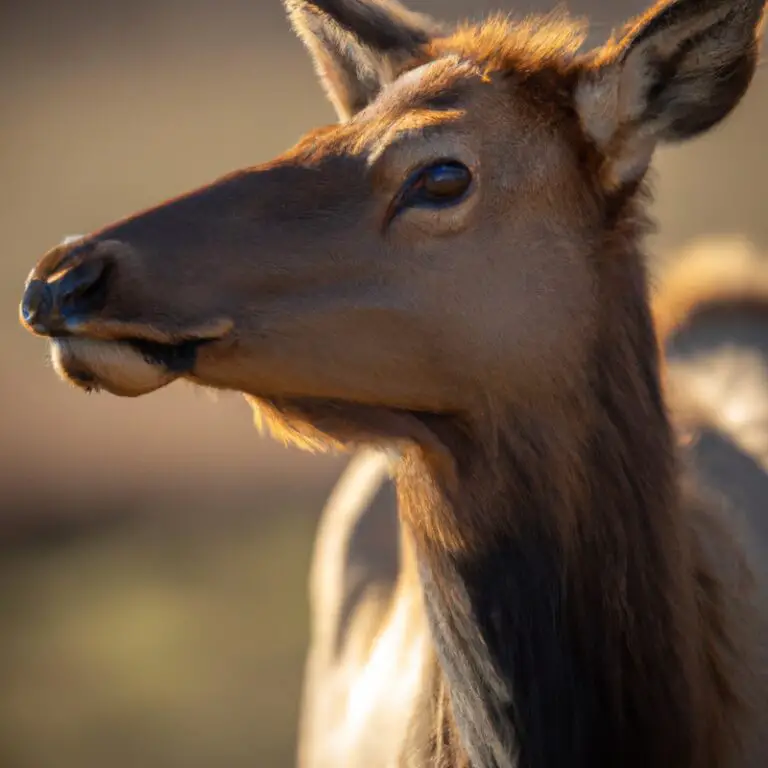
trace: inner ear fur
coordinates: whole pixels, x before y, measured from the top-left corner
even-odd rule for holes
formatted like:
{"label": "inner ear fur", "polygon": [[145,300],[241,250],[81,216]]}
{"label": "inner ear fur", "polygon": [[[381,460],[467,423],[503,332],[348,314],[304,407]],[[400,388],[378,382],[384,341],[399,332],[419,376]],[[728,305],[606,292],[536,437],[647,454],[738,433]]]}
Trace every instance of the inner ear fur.
{"label": "inner ear fur", "polygon": [[576,92],[576,105],[584,130],[603,153],[605,182],[610,186],[618,186],[639,178],[647,169],[656,144],[690,139],[714,127],[733,111],[746,92],[756,70],[766,0],[664,0],[630,23],[616,39],[584,59]]}
{"label": "inner ear fur", "polygon": [[283,0],[293,28],[309,52],[322,85],[340,120],[344,121],[366,107],[386,84],[408,69],[428,60],[425,51],[431,39],[440,34],[441,27],[427,16],[409,11],[395,0]]}

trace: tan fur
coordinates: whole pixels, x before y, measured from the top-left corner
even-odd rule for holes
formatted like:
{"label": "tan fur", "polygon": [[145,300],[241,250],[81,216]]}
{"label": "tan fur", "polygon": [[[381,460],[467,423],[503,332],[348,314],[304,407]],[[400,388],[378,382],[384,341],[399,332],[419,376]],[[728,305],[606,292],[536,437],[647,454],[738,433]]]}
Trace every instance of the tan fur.
{"label": "tan fur", "polygon": [[663,343],[699,310],[715,304],[747,304],[765,308],[768,295],[768,259],[759,255],[751,244],[742,239],[734,238],[712,238],[702,242],[695,242],[674,258],[673,263],[662,272],[659,288],[652,298],[652,310],[658,336]]}
{"label": "tan fur", "polygon": [[[443,36],[430,21],[389,2],[288,0],[287,7],[343,123],[311,132],[276,161],[237,173],[54,250],[32,271],[22,318],[38,335],[62,335],[58,372],[79,385],[139,396],[177,378],[243,392],[277,435],[309,448],[370,443],[397,451],[398,533],[381,534],[381,547],[356,552],[352,528],[375,520],[359,508],[354,487],[333,499],[319,533],[312,576],[313,632],[302,725],[300,763],[309,766],[517,766],[530,768],[674,765],[680,768],[758,768],[768,750],[768,681],[762,657],[766,620],[734,515],[720,514],[684,481],[664,404],[641,243],[647,229],[644,175],[656,144],[695,136],[725,118],[738,104],[754,73],[762,1],[692,0],[660,4],[602,49],[581,55],[583,26],[558,16],[515,23],[499,17]],[[702,301],[741,297],[755,266],[751,261],[713,291],[713,281],[671,275],[653,305],[657,327],[666,336]],[[421,205],[424,180],[413,172],[447,160],[464,165],[472,181],[450,205]],[[359,493],[371,493],[390,465],[389,459],[367,456]],[[109,261],[101,284],[78,285],[82,267]],[[400,559],[394,576],[372,562],[391,553],[397,541]]]}
{"label": "tan fur", "polygon": [[[754,308],[761,312],[768,312],[768,260],[741,238],[713,238],[703,242],[695,242],[674,257],[670,265],[662,270],[652,301],[652,310],[661,349],[679,331],[683,329],[703,311],[716,307]],[[744,361],[739,371],[739,360],[732,357],[720,364],[712,360],[706,360],[707,372],[700,371],[701,366],[690,366],[665,379],[666,394],[682,437],[687,441],[694,438],[700,424],[713,424],[734,438],[746,450],[758,456],[765,455],[768,450],[765,408],[756,394],[764,389],[768,374],[762,363],[743,353],[740,359]]]}

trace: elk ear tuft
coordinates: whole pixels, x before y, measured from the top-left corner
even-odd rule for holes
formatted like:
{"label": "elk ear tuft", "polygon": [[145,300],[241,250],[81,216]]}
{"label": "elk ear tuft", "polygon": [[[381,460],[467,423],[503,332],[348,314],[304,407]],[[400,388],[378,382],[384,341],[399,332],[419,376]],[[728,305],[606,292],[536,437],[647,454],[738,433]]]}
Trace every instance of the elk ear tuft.
{"label": "elk ear tuft", "polygon": [[766,0],[664,0],[633,22],[619,39],[594,52],[585,62],[576,91],[576,105],[585,131],[595,142],[605,157],[606,183],[617,186],[640,177],[648,167],[654,148],[658,143],[685,140],[707,131],[725,118],[742,99],[755,73]]}
{"label": "elk ear tuft", "polygon": [[431,38],[439,34],[439,26],[426,16],[408,11],[395,0],[284,0],[291,24],[309,52],[326,93],[333,104],[340,119],[347,120],[369,104],[386,84],[408,69],[426,61],[425,50]]}

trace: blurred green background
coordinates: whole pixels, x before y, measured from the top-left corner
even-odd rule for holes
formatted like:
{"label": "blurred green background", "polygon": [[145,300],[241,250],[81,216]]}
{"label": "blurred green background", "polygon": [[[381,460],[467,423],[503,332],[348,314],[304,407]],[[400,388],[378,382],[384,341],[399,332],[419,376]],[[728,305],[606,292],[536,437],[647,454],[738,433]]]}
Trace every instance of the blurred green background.
{"label": "blurred green background", "polygon": [[[293,765],[299,689],[307,637],[306,578],[314,531],[320,509],[345,460],[339,457],[305,455],[258,437],[246,404],[237,396],[212,396],[180,384],[136,401],[85,395],[59,382],[46,360],[45,344],[22,331],[15,316],[24,278],[38,257],[66,234],[85,232],[232,170],[266,160],[286,148],[305,130],[333,119],[298,42],[291,36],[278,0],[23,0],[0,3],[0,297],[2,301],[0,389],[0,759],[1,768],[197,768]],[[768,220],[761,191],[768,167],[766,77],[763,69],[744,105],[725,127],[689,146],[659,154],[656,213],[663,228],[653,244],[662,258],[701,236],[744,234],[763,250],[768,244]],[[410,5],[450,20],[500,7],[521,12],[552,7],[549,2],[421,1]],[[565,5],[594,19],[594,40],[607,36],[612,24],[645,6],[636,0],[583,0]]]}

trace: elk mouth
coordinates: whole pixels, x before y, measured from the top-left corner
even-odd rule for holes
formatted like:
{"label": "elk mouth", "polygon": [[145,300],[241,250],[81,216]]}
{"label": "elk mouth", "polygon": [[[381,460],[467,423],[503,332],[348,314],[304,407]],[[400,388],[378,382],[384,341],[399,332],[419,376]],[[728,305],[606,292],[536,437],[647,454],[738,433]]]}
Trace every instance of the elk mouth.
{"label": "elk mouth", "polygon": [[193,374],[200,349],[221,339],[223,334],[191,334],[185,339],[158,341],[156,332],[151,334],[154,338],[132,335],[106,337],[102,334],[67,333],[50,338],[52,363],[58,374],[66,381],[89,392],[105,391],[115,395],[133,397],[150,393],[180,378]]}
{"label": "elk mouth", "polygon": [[212,343],[212,339],[190,339],[175,343],[165,343],[137,338],[129,338],[115,343],[128,345],[141,355],[148,363],[162,367],[172,373],[183,375],[192,371],[196,360],[198,350],[201,346]]}

